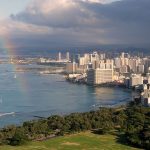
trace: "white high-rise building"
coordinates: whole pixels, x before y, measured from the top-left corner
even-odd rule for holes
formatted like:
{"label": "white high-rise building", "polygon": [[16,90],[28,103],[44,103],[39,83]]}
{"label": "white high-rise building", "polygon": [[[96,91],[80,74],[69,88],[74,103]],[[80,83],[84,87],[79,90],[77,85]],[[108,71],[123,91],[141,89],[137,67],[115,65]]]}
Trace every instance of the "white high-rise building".
{"label": "white high-rise building", "polygon": [[138,60],[134,58],[130,58],[132,59],[129,59],[129,65],[130,69],[133,73],[137,73]]}
{"label": "white high-rise building", "polygon": [[123,51],[121,54],[121,58],[125,58],[125,53]]}
{"label": "white high-rise building", "polygon": [[90,62],[97,61],[99,61],[99,56],[97,52],[92,52],[94,53],[90,54]]}
{"label": "white high-rise building", "polygon": [[150,83],[150,73],[147,73],[146,76],[148,83],[149,85]]}
{"label": "white high-rise building", "polygon": [[127,65],[123,65],[125,66],[120,67],[120,73],[128,73],[129,71],[129,67]]}
{"label": "white high-rise building", "polygon": [[121,63],[121,59],[117,57],[117,58],[114,59],[114,63],[116,67],[116,68],[120,68],[122,64]]}
{"label": "white high-rise building", "polygon": [[150,67],[150,59],[149,58],[145,58],[143,59],[145,68],[145,72],[148,72],[148,68]]}
{"label": "white high-rise building", "polygon": [[70,61],[70,55],[68,51],[66,54],[66,60],[69,61]]}
{"label": "white high-rise building", "polygon": [[91,85],[101,84],[106,83],[112,82],[113,80],[113,63],[102,63],[101,65],[100,63],[100,68],[94,69],[89,69],[87,72],[87,83]]}
{"label": "white high-rise building", "polygon": [[85,60],[84,59],[85,64],[88,64],[90,61],[90,56],[87,52],[87,54],[84,54],[84,58]]}
{"label": "white high-rise building", "polygon": [[61,61],[62,57],[61,59],[61,52],[59,52],[58,55],[58,61]]}
{"label": "white high-rise building", "polygon": [[79,65],[82,66],[86,64],[85,59],[85,57],[80,57],[79,60]]}
{"label": "white high-rise building", "polygon": [[127,65],[129,65],[129,59],[127,58],[124,59],[124,64]]}
{"label": "white high-rise building", "polygon": [[133,87],[138,85],[142,85],[143,83],[143,76],[136,74],[132,74],[130,80],[130,86]]}
{"label": "white high-rise building", "polygon": [[100,54],[100,59],[103,60],[106,58],[105,52],[104,54]]}
{"label": "white high-rise building", "polygon": [[137,66],[137,72],[142,74],[143,72],[144,74],[144,69],[145,71],[144,65],[141,64]]}

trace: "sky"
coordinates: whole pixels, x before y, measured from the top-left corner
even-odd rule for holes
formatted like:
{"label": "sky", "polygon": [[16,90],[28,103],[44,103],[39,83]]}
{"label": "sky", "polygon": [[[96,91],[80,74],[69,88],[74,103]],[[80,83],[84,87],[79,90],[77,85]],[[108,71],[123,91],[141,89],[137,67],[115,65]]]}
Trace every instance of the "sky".
{"label": "sky", "polygon": [[31,0],[0,0],[0,18],[5,18],[9,17],[12,13],[14,14],[18,13],[18,12],[23,10],[27,5],[30,1]]}
{"label": "sky", "polygon": [[95,45],[122,45],[126,45],[146,48],[150,46],[150,29],[149,31],[150,23],[150,0],[10,0],[0,0],[0,47],[21,49],[25,48],[36,49],[49,49],[69,47],[75,47]]}

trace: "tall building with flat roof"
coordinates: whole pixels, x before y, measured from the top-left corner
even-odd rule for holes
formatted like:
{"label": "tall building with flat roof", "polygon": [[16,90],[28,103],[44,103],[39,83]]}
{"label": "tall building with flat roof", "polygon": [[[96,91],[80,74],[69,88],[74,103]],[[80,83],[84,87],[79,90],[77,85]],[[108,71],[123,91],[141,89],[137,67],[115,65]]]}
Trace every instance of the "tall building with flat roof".
{"label": "tall building with flat roof", "polygon": [[59,52],[58,55],[58,61],[61,61],[62,57],[61,56],[61,52]]}
{"label": "tall building with flat roof", "polygon": [[66,54],[66,60],[69,61],[70,61],[70,55],[68,51]]}
{"label": "tall building with flat roof", "polygon": [[121,63],[121,59],[117,57],[117,58],[114,59],[114,63],[116,67],[116,68],[120,68],[122,64]]}
{"label": "tall building with flat roof", "polygon": [[142,74],[142,72],[143,74],[145,69],[143,64],[139,64],[137,67],[137,72]]}
{"label": "tall building with flat roof", "polygon": [[100,66],[100,68],[94,69],[89,69],[87,72],[87,84],[91,85],[95,85],[99,84],[108,83],[113,81],[113,63],[108,63],[110,64],[106,63],[102,63]]}
{"label": "tall building with flat roof", "polygon": [[130,79],[130,86],[133,87],[138,85],[142,85],[143,83],[143,76],[136,74],[132,74],[131,78]]}

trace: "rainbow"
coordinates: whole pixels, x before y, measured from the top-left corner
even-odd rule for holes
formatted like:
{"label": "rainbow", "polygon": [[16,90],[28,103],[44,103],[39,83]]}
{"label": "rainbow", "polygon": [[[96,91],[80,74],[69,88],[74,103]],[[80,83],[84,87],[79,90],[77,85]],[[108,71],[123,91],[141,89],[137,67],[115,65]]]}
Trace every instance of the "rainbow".
{"label": "rainbow", "polygon": [[[28,91],[29,89],[28,82],[25,77],[24,79],[22,76],[18,76],[17,73],[18,75],[17,70],[17,64],[13,63],[12,62],[11,68],[12,66],[11,70],[14,74],[12,77],[12,79],[13,77],[15,81],[16,80],[18,88],[21,89],[22,94],[24,94],[24,96],[29,96],[28,93],[29,93]],[[0,45],[1,44],[3,49],[5,50],[5,54],[8,58],[10,60],[10,62],[13,56],[17,56],[17,54],[15,50],[16,48],[12,41],[10,40],[8,34],[5,35],[8,35],[4,37],[3,40],[0,40],[1,41]],[[15,74],[17,76],[14,78]]]}

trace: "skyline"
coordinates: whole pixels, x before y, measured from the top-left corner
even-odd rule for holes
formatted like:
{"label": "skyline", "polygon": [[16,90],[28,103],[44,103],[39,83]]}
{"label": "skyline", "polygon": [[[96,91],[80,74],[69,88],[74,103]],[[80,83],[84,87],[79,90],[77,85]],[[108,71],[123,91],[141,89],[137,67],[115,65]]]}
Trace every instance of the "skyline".
{"label": "skyline", "polygon": [[1,29],[0,32],[0,47],[3,49],[20,49],[24,48],[28,49],[50,49],[70,47],[77,47],[99,45],[123,45],[141,47],[146,48],[150,48],[149,40],[150,36],[149,29],[150,21],[149,17],[150,11],[150,0],[82,0],[23,0],[25,1],[20,3],[20,0],[14,0],[12,4],[7,0],[2,2],[1,1],[0,22]]}

